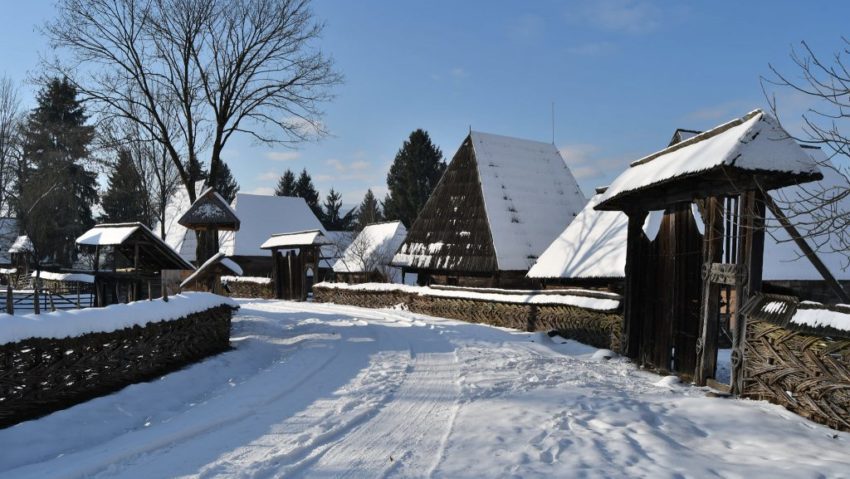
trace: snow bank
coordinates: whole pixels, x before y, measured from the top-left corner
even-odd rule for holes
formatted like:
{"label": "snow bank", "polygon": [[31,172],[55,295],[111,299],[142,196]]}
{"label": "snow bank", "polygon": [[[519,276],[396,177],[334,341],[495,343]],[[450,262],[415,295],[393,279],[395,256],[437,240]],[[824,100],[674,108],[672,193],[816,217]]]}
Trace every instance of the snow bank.
{"label": "snow bank", "polygon": [[573,290],[575,294],[549,294],[542,292],[519,291],[515,292],[507,290],[503,292],[482,292],[483,290],[472,291],[468,290],[438,289],[427,287],[411,286],[386,283],[369,283],[352,285],[343,283],[333,283],[323,282],[316,285],[316,287],[357,291],[380,292],[387,292],[394,291],[434,297],[470,299],[506,303],[544,305],[565,305],[600,311],[611,311],[617,309],[620,304],[619,299],[581,296],[575,293],[582,292],[596,294],[596,291]]}
{"label": "snow bank", "polygon": [[103,308],[91,308],[75,310],[59,311],[37,315],[32,314],[20,315],[0,314],[0,344],[7,344],[30,338],[49,338],[58,339],[81,336],[85,334],[99,332],[111,332],[134,326],[143,326],[149,323],[176,319],[223,305],[237,307],[237,303],[229,298],[208,293],[192,292],[169,297],[168,303],[160,299],[107,306]]}

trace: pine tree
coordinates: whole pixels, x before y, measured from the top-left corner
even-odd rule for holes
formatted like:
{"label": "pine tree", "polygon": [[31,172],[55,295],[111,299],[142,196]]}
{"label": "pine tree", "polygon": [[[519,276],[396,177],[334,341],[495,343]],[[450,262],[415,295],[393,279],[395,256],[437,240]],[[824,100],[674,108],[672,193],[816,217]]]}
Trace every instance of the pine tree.
{"label": "pine tree", "polygon": [[366,226],[370,224],[382,221],[383,217],[376,198],[371,189],[368,189],[356,212],[357,224],[357,229],[361,230]]}
{"label": "pine tree", "polygon": [[384,214],[387,219],[400,219],[408,228],[415,220],[446,168],[441,150],[433,144],[427,132],[421,129],[413,131],[397,153],[387,176],[388,195],[384,203]]}
{"label": "pine tree", "polygon": [[221,161],[219,169],[217,173],[217,178],[213,180],[211,185],[223,198],[229,202],[232,202],[235,198],[240,188],[234,177],[233,177],[230,169],[226,162]]}
{"label": "pine tree", "polygon": [[341,218],[340,216],[342,205],[341,195],[332,188],[331,188],[325,199],[323,206],[323,212],[322,221],[325,228],[329,230],[340,230]]}
{"label": "pine tree", "polygon": [[103,216],[102,221],[111,223],[132,222],[141,222],[145,224],[150,224],[150,218],[145,218],[145,207],[144,202],[146,193],[143,188],[141,178],[136,168],[129,151],[121,148],[118,153],[118,159],[109,175],[107,190],[102,199]]}
{"label": "pine tree", "polygon": [[296,196],[296,181],[294,173],[289,169],[287,169],[280,178],[277,186],[275,191],[275,195],[280,196]]}
{"label": "pine tree", "polygon": [[94,225],[92,206],[98,202],[96,174],[87,170],[84,164],[89,155],[88,147],[94,136],[94,127],[85,124],[88,118],[83,105],[77,98],[77,89],[66,79],[52,79],[38,94],[36,107],[28,116],[23,128],[23,156],[27,162],[18,172],[19,190],[16,205],[19,220],[37,250],[36,262],[44,259],[62,266],[72,266],[76,253],[74,239]]}
{"label": "pine tree", "polygon": [[295,187],[295,196],[303,198],[317,217],[321,218],[323,214],[322,210],[319,204],[319,195],[313,184],[311,176],[307,173],[306,169],[303,169],[297,180]]}

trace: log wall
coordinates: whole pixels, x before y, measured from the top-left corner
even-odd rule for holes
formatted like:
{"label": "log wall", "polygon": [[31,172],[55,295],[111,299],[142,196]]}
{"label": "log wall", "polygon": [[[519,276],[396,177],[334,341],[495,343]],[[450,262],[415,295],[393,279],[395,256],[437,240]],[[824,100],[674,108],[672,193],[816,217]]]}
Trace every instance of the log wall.
{"label": "log wall", "polygon": [[400,291],[361,291],[313,286],[314,302],[327,302],[373,308],[402,307],[412,312],[476,323],[481,323],[527,331],[555,331],[563,337],[601,348],[619,351],[622,332],[622,314],[618,311],[606,312],[559,304],[543,304],[539,305],[499,302],[490,300],[428,296]]}
{"label": "log wall", "polygon": [[0,427],[7,427],[27,419],[33,419],[93,398],[114,392],[130,384],[153,379],[209,356],[229,349],[230,325],[233,308],[223,305],[174,320],[163,321],[107,333],[90,333],[77,337],[61,339],[33,338],[14,343],[0,345]]}

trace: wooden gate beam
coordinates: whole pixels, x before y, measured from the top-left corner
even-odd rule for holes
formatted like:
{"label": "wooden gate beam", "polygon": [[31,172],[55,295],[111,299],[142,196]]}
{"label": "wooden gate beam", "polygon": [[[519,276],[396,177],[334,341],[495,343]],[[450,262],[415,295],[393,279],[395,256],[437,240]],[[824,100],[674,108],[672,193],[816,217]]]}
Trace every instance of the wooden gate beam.
{"label": "wooden gate beam", "polygon": [[718,318],[719,308],[720,285],[710,280],[711,264],[721,261],[723,233],[723,218],[721,200],[716,197],[706,199],[707,220],[705,224],[705,233],[703,247],[703,290],[700,310],[701,314],[701,332],[697,348],[697,363],[694,379],[697,385],[705,385],[708,379],[714,377],[716,368],[719,324]]}
{"label": "wooden gate beam", "polygon": [[840,299],[842,303],[850,303],[850,296],[839,283],[813,250],[786,216],[782,210],[768,194],[764,194],[764,201],[766,205],[791,237],[795,243],[809,260]]}
{"label": "wooden gate beam", "polygon": [[644,257],[647,249],[643,246],[643,224],[647,215],[646,211],[641,212],[627,212],[628,220],[627,252],[625,270],[626,278],[624,296],[624,312],[623,339],[621,347],[623,355],[632,359],[638,359],[640,352],[640,340],[644,318],[644,310],[646,286],[644,279],[646,266]]}

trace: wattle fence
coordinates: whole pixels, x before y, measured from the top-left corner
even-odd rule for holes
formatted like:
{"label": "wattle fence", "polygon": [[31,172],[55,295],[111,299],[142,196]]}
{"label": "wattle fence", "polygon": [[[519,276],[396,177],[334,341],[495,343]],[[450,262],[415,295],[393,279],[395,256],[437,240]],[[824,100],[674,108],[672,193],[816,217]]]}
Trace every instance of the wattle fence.
{"label": "wattle fence", "polygon": [[573,339],[596,347],[619,350],[622,332],[621,296],[611,293],[582,289],[526,291],[448,287],[418,287],[371,283],[359,285],[349,285],[342,283],[319,283],[313,287],[314,301],[353,305],[372,308],[389,307],[399,307],[417,313],[528,331],[553,331],[566,338]]}
{"label": "wattle fence", "polygon": [[170,298],[168,303],[161,300],[144,301],[101,308],[23,316],[0,315],[0,427],[6,427],[24,420],[33,419],[95,397],[111,393],[131,384],[153,379],[209,356],[229,349],[231,313],[237,308],[231,300],[206,293],[189,293]]}

